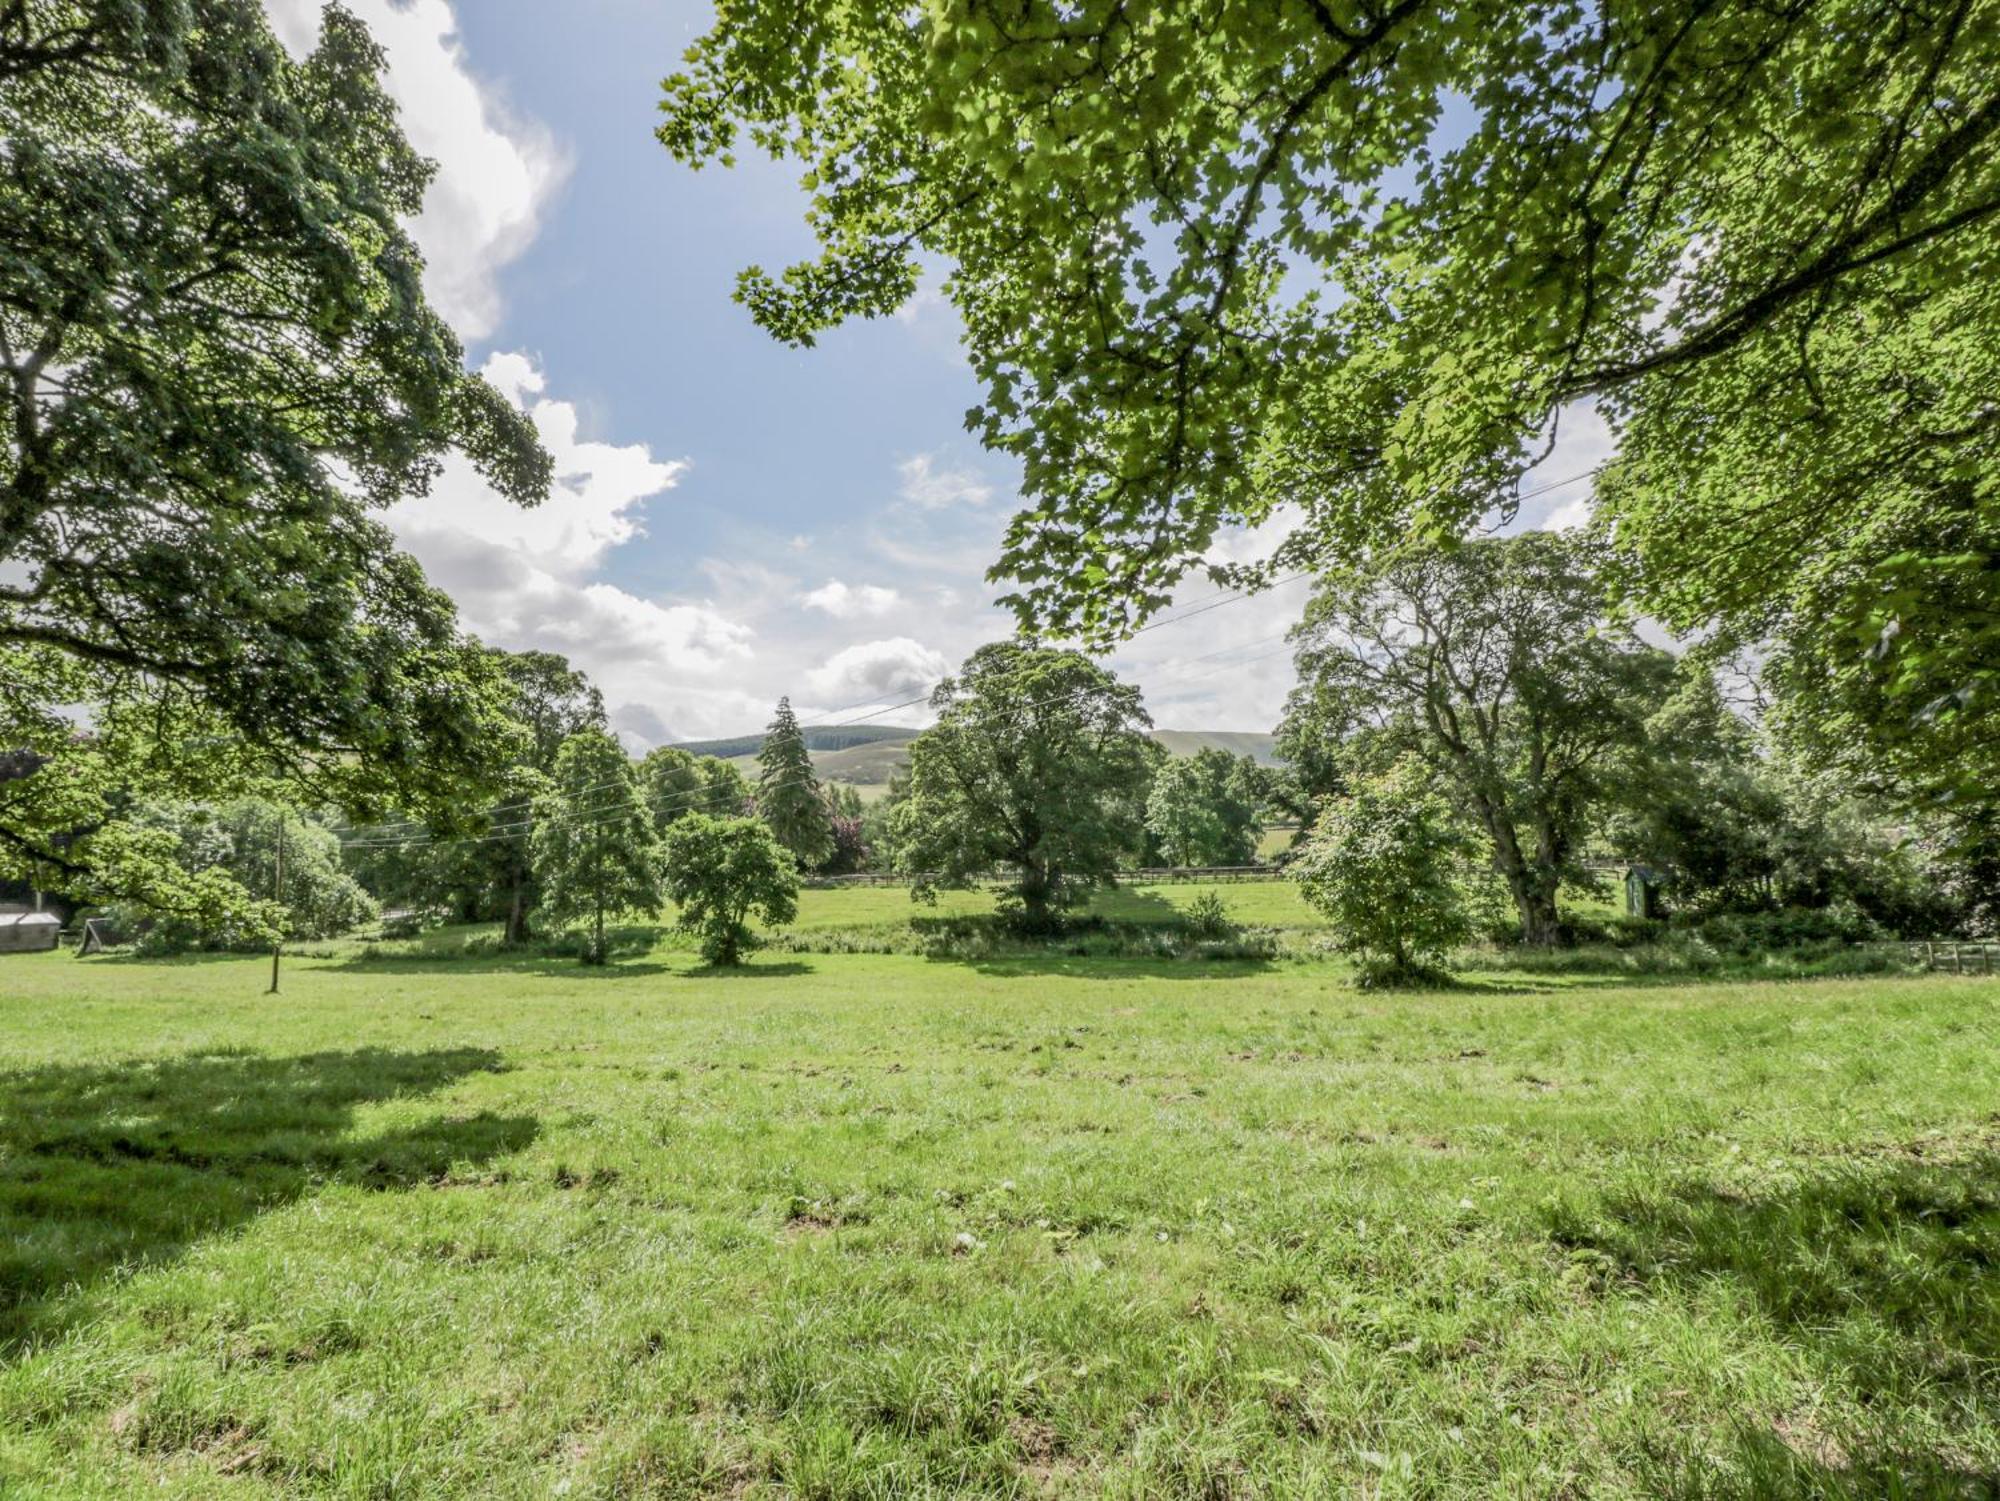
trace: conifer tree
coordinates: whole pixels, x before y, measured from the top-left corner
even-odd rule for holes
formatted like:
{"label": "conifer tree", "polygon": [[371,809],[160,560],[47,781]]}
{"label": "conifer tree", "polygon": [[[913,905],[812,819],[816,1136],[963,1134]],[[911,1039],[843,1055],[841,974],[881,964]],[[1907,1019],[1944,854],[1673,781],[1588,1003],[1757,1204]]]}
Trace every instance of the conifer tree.
{"label": "conifer tree", "polygon": [[605,962],[604,923],[606,914],[627,911],[657,912],[662,903],[655,831],[633,767],[616,740],[602,729],[588,728],[566,738],[556,758],[550,791],[538,800],[532,850],[535,875],[542,890],[542,910],[554,925],[568,927],[588,918],[591,934],[582,957],[585,964]]}
{"label": "conifer tree", "polygon": [[803,733],[787,698],[782,698],[758,754],[759,774],[756,796],[758,814],[804,870],[818,870],[830,860],[835,849],[831,817],[812,765]]}

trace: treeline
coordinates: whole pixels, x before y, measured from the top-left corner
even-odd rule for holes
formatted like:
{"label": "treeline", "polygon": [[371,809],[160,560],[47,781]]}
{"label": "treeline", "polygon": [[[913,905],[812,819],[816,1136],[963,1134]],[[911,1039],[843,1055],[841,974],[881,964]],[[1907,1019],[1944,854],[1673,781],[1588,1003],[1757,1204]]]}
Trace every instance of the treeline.
{"label": "treeline", "polygon": [[[1650,643],[1612,610],[1599,545],[1572,534],[1535,533],[1399,555],[1324,576],[1294,634],[1299,678],[1280,729],[1281,768],[1213,749],[1172,758],[1153,740],[1140,693],[1079,652],[1008,640],[981,648],[932,694],[933,725],[911,739],[908,766],[876,802],[815,774],[804,727],[783,699],[759,745],[754,777],[727,760],[667,746],[633,759],[610,732],[600,693],[559,655],[490,653],[510,692],[512,763],[497,795],[442,824],[390,820],[351,829],[258,801],[142,809],[138,822],[170,834],[178,862],[201,877],[239,882],[291,937],[325,937],[386,912],[395,923],[500,922],[507,944],[577,935],[585,957],[602,958],[606,920],[656,916],[671,898],[717,960],[733,961],[749,941],[751,915],[790,913],[801,876],[894,873],[924,902],[942,889],[1001,879],[1006,914],[1025,931],[1052,931],[1097,888],[1140,866],[1248,865],[1275,821],[1303,830],[1284,855],[1342,943],[1394,971],[1426,970],[1465,935],[1546,948],[1606,936],[1603,922],[1575,918],[1579,897],[1601,909],[1612,882],[1629,870],[1649,920],[1733,921],[1780,944],[1793,937],[1923,936],[1990,931],[1996,922],[1996,845],[1976,810],[1900,803],[1802,745],[1754,672]],[[176,917],[152,925],[156,946],[264,942],[274,927],[233,917],[223,923]]]}

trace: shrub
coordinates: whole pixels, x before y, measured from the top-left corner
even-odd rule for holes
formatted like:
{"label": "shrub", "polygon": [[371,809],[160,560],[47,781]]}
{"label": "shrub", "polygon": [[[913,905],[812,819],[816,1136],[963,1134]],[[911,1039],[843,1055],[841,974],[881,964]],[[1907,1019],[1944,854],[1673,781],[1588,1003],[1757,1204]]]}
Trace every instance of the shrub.
{"label": "shrub", "polygon": [[770,924],[787,923],[796,915],[799,880],[796,863],[763,822],[753,818],[718,819],[694,813],[671,825],[665,839],[666,889],[679,908],[678,927],[699,937],[702,956],[713,965],[735,965],[756,940],[747,922],[753,914]]}
{"label": "shrub", "polygon": [[1359,781],[1351,795],[1332,802],[1322,816],[1304,855],[1291,868],[1306,900],[1332,923],[1336,946],[1359,957],[1363,985],[1397,984],[1439,977],[1447,951],[1470,930],[1466,902],[1455,875],[1461,844],[1444,801],[1431,790],[1420,769],[1404,762],[1385,775]]}

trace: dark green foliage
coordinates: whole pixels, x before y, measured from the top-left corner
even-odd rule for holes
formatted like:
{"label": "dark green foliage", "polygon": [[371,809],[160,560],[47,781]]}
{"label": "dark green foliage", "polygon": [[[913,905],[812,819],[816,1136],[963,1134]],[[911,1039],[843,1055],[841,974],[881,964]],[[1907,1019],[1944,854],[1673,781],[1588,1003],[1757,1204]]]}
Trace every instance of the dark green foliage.
{"label": "dark green foliage", "polygon": [[1331,922],[1338,946],[1358,956],[1363,984],[1434,983],[1440,976],[1449,950],[1466,936],[1470,923],[1458,876],[1465,846],[1449,805],[1431,788],[1429,774],[1413,759],[1383,775],[1358,779],[1350,793],[1326,804],[1303,852],[1289,869],[1308,902]]}
{"label": "dark green foliage", "polygon": [[663,836],[672,823],[694,812],[720,818],[742,817],[752,799],[749,785],[737,766],[713,756],[695,754],[678,747],[662,747],[649,752],[642,763],[640,773],[649,807],[653,814],[657,831]]}
{"label": "dark green foliage", "polygon": [[651,915],[661,907],[657,838],[632,765],[617,741],[600,728],[577,731],[563,742],[550,777],[550,791],[536,801],[531,849],[533,870],[542,895],[541,908],[551,924],[561,929],[588,920],[590,934],[581,955],[586,963],[605,962],[605,917],[631,912]]}
{"label": "dark green foliage", "polygon": [[834,856],[835,844],[831,816],[799,725],[787,698],[782,698],[757,755],[759,774],[755,791],[757,813],[804,870],[819,870]]}
{"label": "dark green foliage", "polygon": [[497,795],[463,818],[464,836],[428,839],[415,821],[358,830],[348,858],[359,879],[386,904],[452,917],[462,921],[503,920],[508,943],[525,942],[538,899],[530,845],[534,799],[546,792],[559,752],[569,737],[585,730],[605,730],[602,696],[588,678],[559,654],[537,651],[514,653],[489,649],[487,658],[505,683],[505,712],[512,734],[502,739],[515,759],[502,780]]}
{"label": "dark green foliage", "polygon": [[679,908],[678,926],[699,936],[703,956],[713,965],[735,966],[756,942],[748,920],[755,915],[771,926],[789,922],[796,914],[798,879],[795,861],[761,820],[743,817],[722,819],[698,813],[673,823],[665,837],[666,894]]}
{"label": "dark green foliage", "polygon": [[921,901],[940,887],[962,886],[1002,869],[1010,876],[1022,917],[1030,927],[1047,927],[1097,885],[1110,883],[1121,861],[1138,852],[1143,835],[1143,795],[1156,750],[1143,734],[1149,723],[1136,688],[1123,684],[1076,652],[1001,641],[981,648],[931,698],[938,722],[912,742],[907,794],[899,800],[891,829],[895,863]]}
{"label": "dark green foliage", "polygon": [[1772,642],[1805,721],[1844,719],[1825,747],[1891,774],[1908,796],[1996,805],[2000,678],[2000,429],[1991,398],[2000,385],[2000,9],[1988,0],[1724,0],[1710,4],[1301,0],[1272,6],[1132,5],[1120,0],[938,7],[727,0],[666,90],[660,139],[685,161],[712,161],[749,146],[802,162],[820,256],[776,275],[750,267],[738,295],[773,335],[799,345],[851,317],[889,313],[917,292],[920,265],[940,262],[985,399],[969,417],[989,444],[1021,459],[1027,498],[999,567],[1034,625],[1114,634],[1164,602],[1226,524],[1302,517],[1274,569],[1348,561],[1381,544],[1461,534],[1518,490],[1564,416],[1591,402],[1614,424],[1620,456],[1598,489],[1640,604],[1673,627]]}
{"label": "dark green foliage", "polygon": [[1548,532],[1405,554],[1329,576],[1316,593],[1297,632],[1301,683],[1287,707],[1286,743],[1312,739],[1319,759],[1363,771],[1383,768],[1404,754],[1420,759],[1465,821],[1482,833],[1494,871],[1508,884],[1523,942],[1545,947],[1561,937],[1556,895],[1564,881],[1588,881],[1579,866],[1593,818],[1620,787],[1646,746],[1645,723],[1673,684],[1674,660],[1606,620],[1594,549],[1588,543]]}
{"label": "dark green foliage", "polygon": [[1271,776],[1249,756],[1233,756],[1217,748],[1204,748],[1190,756],[1165,758],[1154,775],[1146,806],[1146,827],[1164,864],[1183,866],[1231,866],[1253,864],[1262,830],[1261,817]]}
{"label": "dark green foliage", "polygon": [[[141,904],[115,904],[109,914],[117,931],[141,934],[141,946],[151,952],[177,952],[195,948],[246,949],[261,947],[278,935],[291,939],[323,939],[348,932],[378,916],[377,902],[341,867],[338,837],[322,823],[284,805],[257,799],[245,799],[216,807],[201,805],[140,808],[131,815],[136,825],[168,832],[175,842],[174,858],[181,868],[198,876],[226,877],[245,889],[252,903],[270,904],[267,920],[243,921],[231,913],[205,919],[199,914],[159,913]],[[282,884],[277,867],[282,847]]]}
{"label": "dark green foliage", "polygon": [[[465,368],[458,340],[423,300],[420,258],[403,224],[419,211],[431,169],[404,140],[380,80],[382,57],[358,21],[330,6],[317,52],[294,62],[273,37],[257,0],[194,0],[154,5],[22,0],[0,17],[0,521],[0,745],[36,747],[56,761],[41,773],[75,792],[11,798],[0,811],[0,865],[43,880],[147,887],[111,801],[117,794],[230,796],[239,766],[295,779],[314,799],[376,813],[394,805],[447,823],[508,761],[501,681],[373,511],[426,488],[448,449],[463,451],[504,496],[532,503],[546,491],[550,465],[525,417]],[[175,731],[119,744],[108,781],[57,708],[78,703],[150,717]]]}

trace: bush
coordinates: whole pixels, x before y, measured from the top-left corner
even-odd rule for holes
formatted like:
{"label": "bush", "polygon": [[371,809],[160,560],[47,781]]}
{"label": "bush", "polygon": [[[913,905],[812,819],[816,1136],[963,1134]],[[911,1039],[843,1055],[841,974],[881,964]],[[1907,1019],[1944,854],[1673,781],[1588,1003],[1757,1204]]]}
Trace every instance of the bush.
{"label": "bush", "polygon": [[747,921],[753,914],[774,925],[791,921],[796,914],[799,879],[794,859],[763,822],[753,818],[720,819],[693,813],[670,826],[665,839],[666,891],[680,909],[678,927],[699,937],[702,956],[711,964],[734,966],[756,941]]}
{"label": "bush", "polygon": [[1405,762],[1382,776],[1359,781],[1352,794],[1328,805],[1304,854],[1291,868],[1306,900],[1331,922],[1337,947],[1359,956],[1363,986],[1437,981],[1449,949],[1465,937],[1470,927],[1465,897],[1456,878],[1461,841],[1452,826],[1450,810],[1429,786],[1421,770]]}
{"label": "bush", "polygon": [[1183,915],[1182,923],[1186,931],[1197,938],[1208,939],[1220,939],[1232,936],[1237,930],[1218,892],[1209,891],[1198,894],[1189,904]]}

